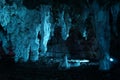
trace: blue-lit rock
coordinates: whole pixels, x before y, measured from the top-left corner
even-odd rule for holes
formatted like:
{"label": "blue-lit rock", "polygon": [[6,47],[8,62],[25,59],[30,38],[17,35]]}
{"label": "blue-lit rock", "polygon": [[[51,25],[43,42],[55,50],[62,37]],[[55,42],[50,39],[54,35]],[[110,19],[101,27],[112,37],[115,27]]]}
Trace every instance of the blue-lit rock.
{"label": "blue-lit rock", "polygon": [[[8,40],[11,41],[12,45],[13,52],[15,53],[15,60],[16,62],[20,59],[25,62],[29,59],[29,53],[31,50],[31,54],[30,57],[32,61],[34,61],[38,60],[39,51],[38,53],[39,46],[38,33],[40,29],[40,13],[38,11],[32,10],[33,11],[28,10],[24,7],[22,6],[18,8],[16,4],[11,5],[13,6],[6,5],[8,6],[4,6],[3,10],[2,8],[1,11],[2,13],[0,14],[1,18],[0,20],[1,24],[3,27],[6,32],[7,30],[7,37],[6,35],[4,39],[4,35],[2,39],[3,43],[3,48],[7,54],[8,52],[7,47],[9,44],[8,45]],[[30,22],[32,21],[33,23]],[[34,15],[35,14],[37,15]]]}
{"label": "blue-lit rock", "polygon": [[111,7],[112,18],[113,16],[112,28],[116,36],[118,36],[117,31],[117,29],[116,24],[117,26],[116,22],[117,24],[117,19],[120,9],[120,4],[118,3],[114,5]]}
{"label": "blue-lit rock", "polygon": [[100,69],[105,70],[109,70],[110,68],[110,64],[109,60],[110,56],[109,55],[110,51],[109,53],[110,45],[110,30],[109,19],[109,15],[108,11],[105,11],[101,9],[96,13],[95,12],[95,16],[93,22],[94,20],[93,24],[95,28],[96,33],[96,37],[99,45],[101,57],[102,57],[100,61]]}
{"label": "blue-lit rock", "polygon": [[68,13],[65,13],[64,9],[60,14],[59,12],[59,25],[61,26],[62,30],[61,35],[64,41],[65,40],[69,37],[69,32],[71,28],[71,24],[72,26],[71,21],[72,21]]}
{"label": "blue-lit rock", "polygon": [[41,7],[41,38],[42,36],[41,43],[41,54],[45,54],[47,50],[47,45],[48,41],[50,38],[51,29],[50,16],[51,18],[50,13],[50,6],[44,6],[46,5],[42,6]]}

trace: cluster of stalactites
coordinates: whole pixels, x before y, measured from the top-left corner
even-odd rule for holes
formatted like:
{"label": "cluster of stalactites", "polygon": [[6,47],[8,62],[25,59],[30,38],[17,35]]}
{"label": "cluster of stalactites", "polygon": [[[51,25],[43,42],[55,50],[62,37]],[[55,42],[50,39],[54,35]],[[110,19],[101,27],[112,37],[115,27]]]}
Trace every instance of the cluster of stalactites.
{"label": "cluster of stalactites", "polygon": [[[37,61],[39,59],[39,55],[45,55],[47,51],[47,44],[52,35],[53,37],[54,35],[54,29],[55,27],[52,22],[51,10],[51,6],[47,5],[41,5],[39,11],[35,10],[29,10],[23,6],[22,5],[18,7],[17,4],[13,3],[11,6],[2,4],[0,6],[2,6],[4,7],[0,9],[0,22],[5,32],[6,30],[6,35],[4,35],[1,31],[0,37],[0,41],[2,41],[2,46],[6,54],[10,53],[9,52],[8,48],[11,46],[12,46],[12,50],[15,55],[14,59],[17,63],[20,59],[21,60],[25,62],[29,60],[29,59],[33,61]],[[69,15],[68,12],[66,16],[65,17],[66,12],[65,14],[63,10],[61,14],[60,12],[60,16],[59,18],[60,22],[59,22],[62,29],[62,30],[61,34],[63,39],[65,40],[67,39],[69,35],[69,31],[71,26],[71,20]],[[38,37],[40,34],[41,38]]]}

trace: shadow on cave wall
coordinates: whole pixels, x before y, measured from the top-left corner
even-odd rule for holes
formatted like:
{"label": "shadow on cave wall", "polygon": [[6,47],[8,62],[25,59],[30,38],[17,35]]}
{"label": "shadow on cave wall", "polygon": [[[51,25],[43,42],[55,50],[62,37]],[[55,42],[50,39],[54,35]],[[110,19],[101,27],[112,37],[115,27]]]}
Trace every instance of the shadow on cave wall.
{"label": "shadow on cave wall", "polygon": [[88,27],[88,38],[86,41],[85,39],[82,35],[79,29],[78,30],[78,26],[77,28],[73,27],[70,29],[69,36],[67,39],[68,40],[63,40],[61,36],[61,29],[60,27],[56,27],[54,32],[54,36],[52,36],[48,43],[48,51],[46,52],[50,52],[54,55],[51,55],[55,57],[56,55],[57,57],[60,56],[62,57],[66,55],[64,54],[68,54],[70,57],[68,58],[79,59],[98,59],[99,53],[98,55],[98,50],[97,41],[96,43],[94,32],[92,26],[88,26],[87,29]]}
{"label": "shadow on cave wall", "polygon": [[[5,52],[2,46],[3,42],[1,40],[0,42],[0,61],[2,61],[2,63],[14,63],[14,59],[12,58],[14,58],[14,54],[12,50],[12,46],[9,41],[10,46],[8,47],[9,53],[7,54],[5,54]],[[2,35],[6,36],[7,35],[7,31],[4,30],[1,24],[0,25],[0,38],[2,38]]]}
{"label": "shadow on cave wall", "polygon": [[[111,38],[111,44],[110,42],[111,47],[110,48],[111,56],[113,56],[119,59],[120,53],[120,30],[119,32],[120,28],[120,11],[117,18],[117,24],[116,22],[117,29],[116,30],[117,36],[113,30],[113,28],[111,28],[111,35],[112,33]],[[112,21],[111,20],[111,22],[112,22]]]}
{"label": "shadow on cave wall", "polygon": [[62,58],[64,55],[69,53],[69,51],[66,45],[65,46],[65,42],[62,38],[61,33],[61,27],[57,26],[59,27],[55,27],[54,33],[54,37],[53,35],[50,40],[49,40],[47,45],[48,49],[47,53],[48,51],[48,55],[50,52],[51,56],[53,56],[58,58]]}

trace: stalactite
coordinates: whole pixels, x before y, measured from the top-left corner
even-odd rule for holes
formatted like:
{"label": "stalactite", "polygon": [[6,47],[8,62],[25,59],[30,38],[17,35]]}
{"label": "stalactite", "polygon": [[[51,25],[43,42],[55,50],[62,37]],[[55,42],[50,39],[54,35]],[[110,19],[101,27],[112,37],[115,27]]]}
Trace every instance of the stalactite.
{"label": "stalactite", "polygon": [[62,11],[62,13],[59,13],[59,25],[61,26],[62,30],[61,34],[63,39],[64,40],[65,40],[69,37],[69,33],[71,26],[71,19],[68,13],[65,13],[65,11]]}
{"label": "stalactite", "polygon": [[41,25],[41,38],[42,36],[41,43],[41,55],[46,53],[47,49],[47,45],[48,41],[50,38],[51,29],[50,16],[50,6],[43,6],[45,5],[41,6],[41,22],[42,20]]}
{"label": "stalactite", "polygon": [[30,42],[30,46],[31,50],[30,48],[31,54],[32,55],[28,54],[30,55],[30,59],[33,61],[37,61],[39,58],[39,54],[40,54],[39,50],[40,46],[38,45],[40,45],[39,41],[40,41],[38,37],[38,35],[41,29],[40,30],[41,24],[36,25],[32,26],[35,28],[33,29],[34,31],[30,33],[32,34],[34,32],[34,36],[33,34],[31,41]]}
{"label": "stalactite", "polygon": [[117,21],[118,14],[120,10],[120,4],[118,4],[120,3],[116,4],[111,7],[111,11],[113,19],[112,26],[114,32],[116,36],[118,36],[117,31],[116,23]]}
{"label": "stalactite", "polygon": [[[65,17],[66,27],[66,36],[65,41],[69,36],[69,32],[71,28],[72,24],[72,22],[71,24],[72,20],[69,14],[70,13],[66,13]],[[64,31],[64,33],[65,33],[65,32]]]}
{"label": "stalactite", "polygon": [[87,39],[87,34],[86,27],[83,32],[83,36],[85,39],[86,41]]}
{"label": "stalactite", "polygon": [[10,18],[9,9],[8,11],[9,7],[8,6],[4,6],[1,10],[0,8],[0,22],[4,29],[6,29],[7,24],[10,22]]}

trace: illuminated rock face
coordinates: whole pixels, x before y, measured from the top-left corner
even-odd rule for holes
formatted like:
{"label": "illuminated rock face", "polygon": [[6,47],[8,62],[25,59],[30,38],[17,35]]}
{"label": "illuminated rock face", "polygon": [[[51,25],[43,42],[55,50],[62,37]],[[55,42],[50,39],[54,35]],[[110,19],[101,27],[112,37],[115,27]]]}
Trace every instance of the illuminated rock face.
{"label": "illuminated rock face", "polygon": [[[52,42],[60,42],[60,43],[50,46],[49,51],[56,51],[51,49],[61,49],[62,52],[63,51],[67,50],[67,54],[71,51],[67,49],[69,48],[68,47],[64,41],[68,41],[68,38],[73,37],[72,39],[74,44],[70,46],[77,46],[74,48],[79,48],[77,49],[72,48],[72,50],[76,50],[81,49],[83,48],[79,47],[81,43],[79,39],[85,40],[83,42],[84,42],[90,39],[89,35],[90,33],[88,29],[89,29],[90,23],[91,25],[98,44],[100,56],[100,69],[107,70],[111,67],[109,62],[110,56],[110,50],[109,52],[110,46],[110,42],[111,36],[110,29],[112,28],[114,33],[118,36],[117,31],[116,23],[118,14],[119,14],[120,10],[120,4],[118,3],[104,9],[104,8],[100,6],[97,1],[91,2],[89,2],[89,0],[85,3],[77,3],[81,5],[79,10],[78,8],[80,7],[76,7],[76,5],[71,6],[69,2],[65,4],[61,4],[59,5],[53,2],[53,3],[47,1],[49,0],[44,0],[42,3],[42,0],[38,0],[38,2],[36,2],[32,0],[1,0],[0,3],[0,42],[2,43],[2,47],[5,53],[5,54],[9,54],[10,52],[9,48],[13,48],[12,49],[13,54],[15,54],[14,59],[17,63],[20,60],[26,62],[29,60],[36,62],[35,61],[39,60],[39,56],[46,56],[48,52],[48,44],[50,40],[55,40]],[[56,36],[55,30],[56,28],[60,28],[61,30],[60,34]],[[113,19],[112,25],[111,26],[109,22],[110,16],[110,12],[109,14],[110,11]],[[74,37],[70,35],[71,28],[72,29],[74,29],[75,40],[74,41]],[[61,37],[57,39],[51,39],[54,37]],[[89,23],[87,23],[88,18],[89,19]],[[64,63],[68,66],[67,62]],[[65,56],[65,59],[67,59],[67,56]],[[79,36],[82,35],[82,38]],[[59,48],[59,46],[61,47],[63,48]],[[61,51],[60,50],[56,50],[59,51]]]}
{"label": "illuminated rock face", "polygon": [[[94,12],[95,16],[94,14],[93,20],[93,24],[96,32],[94,33],[96,33],[96,37],[98,41],[99,46],[101,53],[100,52],[101,56],[100,65],[100,69],[105,70],[109,70],[110,68],[110,60],[109,62],[110,57],[109,53],[110,53],[109,51],[110,47],[110,28],[109,19],[109,15],[108,11],[105,11],[99,7],[99,6],[96,2],[96,4],[98,11]],[[97,9],[92,8],[95,10]]]}
{"label": "illuminated rock face", "polygon": [[51,35],[50,36],[51,30],[52,25],[51,27],[50,16],[51,18],[50,13],[51,15],[50,10],[50,6],[41,6],[41,39],[42,37],[41,42],[41,54],[45,54],[47,50],[47,46],[48,40],[49,40]]}
{"label": "illuminated rock face", "polygon": [[[6,38],[2,38],[6,40],[2,40],[3,42],[3,48],[5,51],[7,55],[9,52],[7,48],[9,47],[9,42],[7,41],[10,41],[11,42],[13,51],[15,55],[15,61],[18,61],[20,59],[26,62],[29,58],[29,52],[31,51],[32,53],[30,58],[34,61],[34,60],[38,60],[39,51],[38,53],[39,46],[38,33],[40,30],[40,13],[34,10],[31,11],[26,9],[27,8],[20,6],[22,7],[17,7],[16,3],[11,6],[7,6],[9,5],[3,7],[1,10],[2,14],[1,15],[1,25],[2,25],[4,30],[7,32],[7,36],[4,37]],[[33,14],[35,13],[36,15]],[[31,22],[32,20],[32,24]]]}
{"label": "illuminated rock face", "polygon": [[59,15],[59,25],[61,26],[62,30],[61,34],[63,39],[64,40],[65,40],[69,37],[69,33],[71,26],[71,19],[69,15],[70,14],[66,14],[66,16],[64,11],[62,11]]}
{"label": "illuminated rock face", "polygon": [[[14,2],[10,5],[5,5],[5,1],[3,0],[3,1],[0,5],[0,19],[1,27],[2,27],[5,32],[6,30],[6,35],[1,32],[0,37],[0,41],[2,41],[2,46],[6,54],[10,54],[9,53],[8,47],[12,45],[12,49],[14,54],[15,54],[14,60],[17,62],[17,61],[21,60],[25,62],[29,60],[29,59],[33,61],[37,61],[39,59],[39,55],[46,55],[47,48],[47,44],[51,36],[54,35],[54,26],[51,25],[52,21],[52,16],[51,10],[50,12],[51,7],[46,5],[42,5],[40,6],[38,11],[33,9],[32,11],[30,8],[30,10],[26,8],[21,4],[18,5],[16,1],[14,4]],[[65,16],[63,15],[67,13],[64,13],[64,14],[60,16],[60,25],[62,29],[62,33],[63,39],[67,39],[71,25],[68,25],[71,23],[70,19],[69,15],[68,14],[66,18]],[[41,38],[39,39],[38,37],[40,34]],[[66,22],[64,21],[67,20]],[[68,21],[67,19],[68,17]],[[62,24],[61,22],[62,20]]]}

